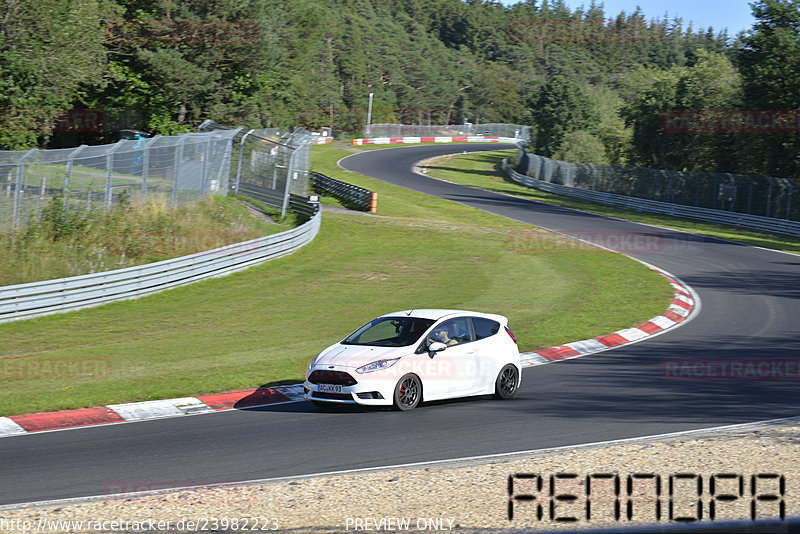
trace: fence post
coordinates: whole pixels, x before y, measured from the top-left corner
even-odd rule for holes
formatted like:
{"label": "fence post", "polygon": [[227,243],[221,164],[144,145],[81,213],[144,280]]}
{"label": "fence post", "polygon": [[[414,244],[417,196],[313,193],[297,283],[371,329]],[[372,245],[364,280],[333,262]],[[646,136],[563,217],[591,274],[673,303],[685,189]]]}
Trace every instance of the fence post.
{"label": "fence post", "polygon": [[12,228],[17,229],[19,225],[19,220],[21,208],[22,192],[23,161],[39,149],[34,148],[27,151],[17,162],[17,170],[15,194],[12,219]]}
{"label": "fence post", "polygon": [[251,129],[245,133],[240,142],[239,161],[238,159],[237,170],[234,186],[234,194],[238,194],[240,182],[243,160],[244,145],[247,137],[255,131],[255,129]]}
{"label": "fence post", "polygon": [[114,153],[124,144],[124,140],[120,140],[109,151],[106,156],[107,173],[106,177],[105,196],[105,206],[106,210],[110,209],[113,201],[111,184],[112,180]]}
{"label": "fence post", "polygon": [[66,177],[65,179],[64,190],[65,192],[64,199],[66,203],[66,192],[71,190],[72,175],[73,163],[75,158],[81,151],[87,147],[87,145],[81,145],[71,152],[67,159]]}
{"label": "fence post", "polygon": [[289,160],[287,168],[287,173],[284,191],[284,196],[281,211],[281,216],[282,220],[285,217],[289,202],[290,196],[290,191],[293,169],[294,171],[294,158],[297,150],[295,147],[292,151],[289,157]]}
{"label": "fence post", "polygon": [[773,179],[770,177],[765,175],[769,183],[767,198],[767,202],[765,214],[768,217],[770,217],[772,200],[773,184]]}
{"label": "fence post", "polygon": [[177,204],[178,194],[179,176],[183,158],[183,153],[184,143],[188,138],[187,134],[179,137],[175,153],[173,172],[173,187],[171,199],[171,204],[174,208]]}
{"label": "fence post", "polygon": [[231,173],[231,160],[233,139],[242,129],[242,127],[237,127],[225,140],[225,147],[217,176],[217,186],[218,190],[223,192],[226,197],[228,195],[229,185],[229,181]]}
{"label": "fence post", "polygon": [[203,165],[202,170],[200,173],[200,186],[203,192],[204,193],[208,193],[208,161],[211,156],[211,139],[206,139],[203,148]]}
{"label": "fence post", "polygon": [[142,167],[142,191],[141,200],[146,202],[147,194],[147,190],[148,186],[147,181],[149,176],[150,154],[150,145],[162,136],[160,135],[155,135],[155,136],[145,141],[143,148]]}

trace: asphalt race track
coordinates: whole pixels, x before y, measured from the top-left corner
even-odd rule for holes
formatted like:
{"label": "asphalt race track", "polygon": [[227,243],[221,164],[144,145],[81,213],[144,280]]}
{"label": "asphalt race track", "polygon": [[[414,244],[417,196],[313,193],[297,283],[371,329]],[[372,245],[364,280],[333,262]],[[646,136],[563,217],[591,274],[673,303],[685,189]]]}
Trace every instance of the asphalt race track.
{"label": "asphalt race track", "polygon": [[[510,403],[482,398],[440,403],[405,413],[349,410],[325,414],[306,402],[256,409],[0,438],[0,504],[106,494],[127,489],[181,486],[257,479],[555,447],[800,415],[798,380],[674,380],[664,376],[664,363],[678,359],[749,359],[757,362],[800,357],[800,257],[601,217],[469,188],[416,175],[408,170],[416,160],[456,151],[496,149],[501,147],[439,145],[364,152],[342,161],[344,167],[376,178],[531,224],[564,232],[591,231],[606,235],[655,234],[662,245],[655,251],[630,254],[673,273],[695,289],[703,302],[700,314],[685,326],[649,340],[596,355],[525,370],[521,390]],[[330,340],[319,340],[322,349]]]}

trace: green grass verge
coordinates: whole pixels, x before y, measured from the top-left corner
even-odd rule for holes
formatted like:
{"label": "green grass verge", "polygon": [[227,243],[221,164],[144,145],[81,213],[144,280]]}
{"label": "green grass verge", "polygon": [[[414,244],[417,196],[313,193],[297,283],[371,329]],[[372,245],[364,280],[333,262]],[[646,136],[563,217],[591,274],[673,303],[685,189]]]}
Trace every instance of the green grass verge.
{"label": "green grass verge", "polygon": [[[66,164],[26,164],[23,179],[24,183],[38,187],[44,179],[44,186],[60,189],[65,188],[67,176]],[[73,165],[70,183],[70,190],[75,191],[88,189],[103,192],[107,179],[107,170],[81,165]],[[144,178],[139,174],[130,174],[112,171],[111,180],[112,187],[127,186],[141,187]],[[157,176],[152,176],[148,178],[149,188],[171,189],[175,180]]]}
{"label": "green grass verge", "polygon": [[745,229],[733,226],[696,221],[689,219],[622,209],[560,195],[544,192],[516,183],[506,176],[499,166],[501,160],[508,157],[511,162],[516,155],[516,150],[509,150],[454,155],[433,159],[426,165],[430,175],[462,184],[584,211],[637,222],[694,233],[787,252],[800,253],[800,239],[782,235]]}
{"label": "green grass verge", "polygon": [[313,169],[379,192],[379,215],[324,213],[321,232],[314,241],[296,253],[235,274],[132,301],[0,326],[0,365],[4,383],[0,393],[0,416],[202,394],[301,381],[310,357],[379,314],[414,307],[447,307],[483,310],[507,315],[524,351],[604,334],[639,323],[664,311],[673,293],[664,278],[622,255],[554,245],[523,250],[513,246],[515,234],[537,231],[523,224],[341,170],[335,162],[348,152],[331,145],[313,150]]}
{"label": "green grass verge", "polygon": [[165,201],[152,199],[142,203],[117,203],[109,212],[100,208],[87,212],[83,209],[65,208],[62,197],[52,197],[42,211],[41,217],[19,230],[0,233],[0,286],[11,285],[100,272],[160,261],[240,242],[292,228],[297,221],[290,219],[276,224],[251,216],[246,207],[232,197],[211,196],[194,204],[173,208]]}

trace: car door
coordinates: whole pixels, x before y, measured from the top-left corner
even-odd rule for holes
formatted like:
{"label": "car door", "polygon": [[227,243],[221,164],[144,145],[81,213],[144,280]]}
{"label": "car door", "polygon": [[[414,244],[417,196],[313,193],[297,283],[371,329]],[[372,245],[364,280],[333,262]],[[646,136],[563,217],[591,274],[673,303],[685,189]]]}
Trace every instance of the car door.
{"label": "car door", "polygon": [[[446,349],[433,355],[423,381],[424,396],[426,400],[431,400],[462,396],[472,394],[480,390],[481,386],[481,378],[478,371],[480,364],[473,339],[472,326],[468,316],[445,320],[431,330],[428,341],[438,341],[448,345]],[[443,336],[440,332],[447,332]]]}
{"label": "car door", "polygon": [[496,376],[499,371],[496,350],[497,352],[497,336],[502,328],[502,325],[498,321],[483,317],[471,317],[474,339],[473,343],[475,350],[475,358],[480,378],[480,388],[483,393],[490,393],[494,392]]}

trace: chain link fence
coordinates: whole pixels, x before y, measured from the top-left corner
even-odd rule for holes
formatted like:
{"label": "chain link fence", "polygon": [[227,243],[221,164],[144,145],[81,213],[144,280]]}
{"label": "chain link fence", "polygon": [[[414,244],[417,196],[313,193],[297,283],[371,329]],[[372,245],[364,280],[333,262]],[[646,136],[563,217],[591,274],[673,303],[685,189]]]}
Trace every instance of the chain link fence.
{"label": "chain link fence", "polygon": [[205,123],[200,132],[121,141],[114,144],[50,150],[0,151],[0,231],[19,228],[40,217],[43,209],[52,198],[63,198],[66,208],[78,210],[107,209],[120,200],[139,201],[160,197],[174,206],[195,202],[210,194],[227,194],[229,188],[238,189],[241,184],[255,183],[274,191],[277,196],[274,205],[285,213],[289,203],[289,194],[308,196],[309,149],[315,138],[304,129],[295,129],[281,135],[279,129],[253,130],[243,134],[241,128],[232,129]]}
{"label": "chain link fence", "polygon": [[310,149],[317,138],[303,128],[295,128],[281,135],[278,129],[250,130],[241,136],[235,161],[235,177],[232,188],[235,193],[258,195],[258,200],[281,210],[281,217],[285,216],[292,196],[307,197],[308,193]]}
{"label": "chain link fence", "polygon": [[800,184],[797,179],[777,178],[764,175],[749,175],[726,173],[695,173],[652,169],[641,167],[598,164],[578,164],[554,160],[520,150],[518,158],[518,168],[528,175],[544,181],[584,189],[676,204],[791,220],[800,220],[800,207],[795,190]]}
{"label": "chain link fence", "polygon": [[526,143],[530,142],[530,127],[511,124],[492,123],[488,124],[476,124],[467,123],[458,125],[439,125],[435,126],[392,124],[371,124],[365,133],[365,137],[419,137],[474,136],[506,137],[518,139]]}

